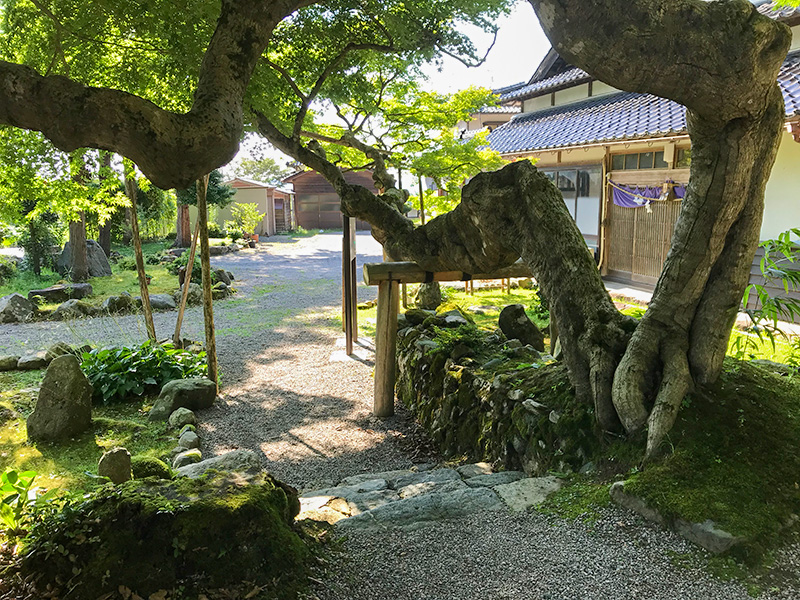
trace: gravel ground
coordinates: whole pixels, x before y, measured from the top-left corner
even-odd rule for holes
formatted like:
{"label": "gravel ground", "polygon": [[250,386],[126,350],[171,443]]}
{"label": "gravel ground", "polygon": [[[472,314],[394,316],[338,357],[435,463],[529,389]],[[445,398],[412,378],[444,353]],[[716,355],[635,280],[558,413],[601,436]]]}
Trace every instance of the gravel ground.
{"label": "gravel ground", "polygon": [[[214,259],[214,264],[234,272],[239,295],[214,305],[224,394],[220,404],[200,414],[204,455],[211,456],[239,447],[261,452],[266,467],[280,478],[304,490],[332,486],[348,475],[411,467],[412,454],[417,462],[430,459],[424,440],[400,406],[396,417],[382,422],[370,417],[372,390],[370,341],[362,341],[362,360],[333,361],[342,341],[341,325],[334,319],[340,306],[340,234],[325,234],[293,241],[279,238],[258,248]],[[734,600],[750,598],[742,585],[714,580],[697,564],[704,561],[692,545],[621,511],[610,508],[595,524],[572,523],[537,514],[489,513],[425,526],[415,530],[353,531],[314,591],[321,600],[506,600],[661,599]],[[139,342],[147,337],[141,317],[125,316],[60,323],[50,322],[20,325],[0,325],[0,354],[45,348],[56,341],[99,344]],[[779,581],[780,590],[761,597],[784,600],[800,598],[798,579],[800,548],[797,544],[776,554],[777,571],[796,581],[790,589]],[[380,260],[380,247],[368,235],[358,234],[359,263]],[[203,339],[202,311],[194,307],[186,313],[185,336]],[[155,315],[157,331],[165,338],[174,327],[175,311]],[[373,298],[375,290],[360,286],[359,300]],[[689,557],[690,566],[674,566]]]}
{"label": "gravel ground", "polygon": [[[712,578],[700,565],[702,559],[691,544],[672,534],[654,528],[625,512],[609,508],[596,523],[569,522],[535,513],[519,514],[487,513],[456,520],[434,523],[413,531],[351,532],[345,541],[341,560],[315,588],[314,592],[322,600],[579,600],[743,600],[751,598],[741,584]],[[766,599],[797,599],[799,588],[760,596]]]}

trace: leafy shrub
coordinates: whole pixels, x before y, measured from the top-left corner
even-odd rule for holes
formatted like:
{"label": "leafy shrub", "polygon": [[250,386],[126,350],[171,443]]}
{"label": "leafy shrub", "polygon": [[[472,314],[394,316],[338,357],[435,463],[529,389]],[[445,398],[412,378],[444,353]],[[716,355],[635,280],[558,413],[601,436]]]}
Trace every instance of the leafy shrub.
{"label": "leafy shrub", "polygon": [[239,236],[255,233],[255,230],[263,218],[265,213],[259,213],[256,204],[246,203],[245,204],[235,203],[231,209],[232,220],[225,222],[225,227],[231,235],[239,234]]}
{"label": "leafy shrub", "polygon": [[16,276],[17,272],[17,264],[15,260],[0,255],[0,284],[7,282]]}
{"label": "leafy shrub", "polygon": [[171,231],[171,232],[164,236],[164,241],[169,242],[173,242],[176,240],[177,236],[177,231]]}
{"label": "leafy shrub", "polygon": [[150,265],[157,265],[161,263],[161,254],[148,254],[144,256],[144,260],[145,264]]}
{"label": "leafy shrub", "polygon": [[117,261],[117,265],[120,269],[127,270],[136,270],[137,268],[135,258],[126,256],[124,256]]}
{"label": "leafy shrub", "polygon": [[[174,261],[170,263],[167,268],[170,273],[177,276],[181,268],[187,266],[189,258],[189,250],[186,250]],[[195,255],[192,269],[191,282],[199,285],[202,284],[201,260],[200,262],[199,251]],[[211,272],[212,285],[217,282],[217,279],[213,268]]]}
{"label": "leafy shrub", "polygon": [[39,496],[38,489],[32,485],[37,474],[35,471],[29,471],[19,472],[13,469],[9,469],[0,475],[0,521],[5,527],[5,534],[10,538],[15,538],[23,536],[31,518],[32,512],[35,508],[49,501],[54,491]]}
{"label": "leafy shrub", "polygon": [[213,221],[209,221],[207,225],[208,229],[208,236],[211,238],[223,238],[227,236],[227,232],[217,223]]}
{"label": "leafy shrub", "polygon": [[148,340],[142,346],[98,349],[83,354],[81,367],[93,386],[94,392],[93,399],[97,402],[108,402],[156,392],[167,382],[176,379],[205,376],[207,369],[204,352],[196,354],[176,348],[171,344],[155,344]]}
{"label": "leafy shrub", "polygon": [[172,479],[173,475],[172,471],[168,465],[163,461],[157,458],[148,456],[134,456],[131,460],[131,468],[133,475],[136,479],[141,479],[147,477],[156,477],[160,479]]}

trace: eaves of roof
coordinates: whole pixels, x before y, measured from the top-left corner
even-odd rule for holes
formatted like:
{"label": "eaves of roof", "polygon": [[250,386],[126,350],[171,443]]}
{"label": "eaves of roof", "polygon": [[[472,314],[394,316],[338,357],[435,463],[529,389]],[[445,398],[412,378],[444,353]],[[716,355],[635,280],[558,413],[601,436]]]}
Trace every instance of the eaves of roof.
{"label": "eaves of roof", "polygon": [[[686,130],[685,108],[673,101],[648,94],[620,92],[604,96],[593,97],[577,102],[519,115],[493,131],[488,138],[492,148],[501,153],[515,153],[586,145],[598,143],[644,139],[684,134]],[[779,73],[778,82],[783,94],[787,120],[792,120],[800,116],[800,50],[788,55]]]}
{"label": "eaves of roof", "polygon": [[499,95],[498,103],[526,99],[567,88],[572,86],[591,81],[593,78],[580,68],[574,67],[563,72],[548,78],[528,84],[503,94]]}

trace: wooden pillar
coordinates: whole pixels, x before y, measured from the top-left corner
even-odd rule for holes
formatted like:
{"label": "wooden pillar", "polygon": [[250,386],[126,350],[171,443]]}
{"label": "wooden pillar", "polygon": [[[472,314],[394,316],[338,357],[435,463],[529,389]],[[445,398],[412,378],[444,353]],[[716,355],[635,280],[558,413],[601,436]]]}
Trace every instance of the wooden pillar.
{"label": "wooden pillar", "polygon": [[374,403],[373,414],[378,417],[387,417],[394,415],[395,377],[395,362],[397,330],[397,318],[399,307],[399,285],[397,281],[388,280],[378,283],[375,366],[374,381]]}
{"label": "wooden pillar", "polygon": [[356,270],[355,225],[355,219],[343,215],[342,280],[342,319],[346,342],[346,353],[350,356],[353,352],[353,344],[357,337],[357,293]]}
{"label": "wooden pillar", "polygon": [[213,306],[209,242],[207,225],[208,221],[207,198],[208,174],[197,182],[197,192],[198,226],[201,249],[201,264],[206,347],[208,370],[208,378],[218,386],[218,371],[214,324],[213,317]]}

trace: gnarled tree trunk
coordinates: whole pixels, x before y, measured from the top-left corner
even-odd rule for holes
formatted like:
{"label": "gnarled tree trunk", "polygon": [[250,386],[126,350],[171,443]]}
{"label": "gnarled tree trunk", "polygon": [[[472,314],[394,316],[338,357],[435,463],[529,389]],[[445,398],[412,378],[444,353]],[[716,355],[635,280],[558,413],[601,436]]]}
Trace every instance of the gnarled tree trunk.
{"label": "gnarled tree trunk", "polygon": [[621,428],[631,435],[648,427],[647,457],[656,453],[674,421],[682,398],[697,385],[713,382],[718,375],[758,241],[765,186],[777,151],[784,114],[782,97],[775,78],[788,49],[788,28],[759,15],[748,1],[736,0],[706,3],[696,0],[530,0],[556,49],[569,61],[620,89],[661,95],[685,104],[693,147],[690,181],[664,267],[648,310],[638,325],[615,310],[580,234],[555,187],[527,161],[512,164],[497,172],[478,175],[464,188],[461,204],[453,211],[416,228],[397,211],[400,194],[391,190],[378,198],[365,189],[349,185],[334,166],[260,117],[260,131],[278,147],[323,174],[339,192],[345,214],[367,220],[392,259],[417,261],[424,269],[488,272],[523,257],[550,300],[551,313],[561,337],[565,360],[578,397],[594,404],[598,424],[607,431]]}

